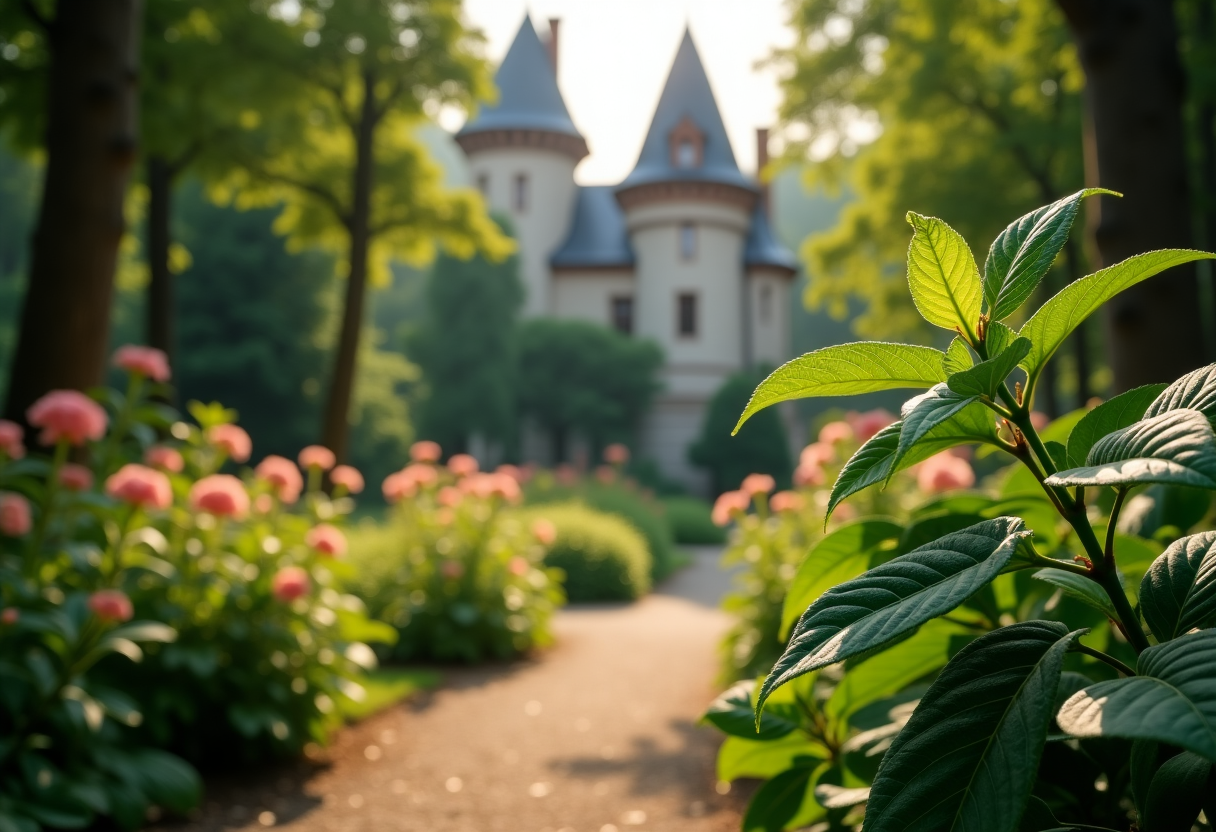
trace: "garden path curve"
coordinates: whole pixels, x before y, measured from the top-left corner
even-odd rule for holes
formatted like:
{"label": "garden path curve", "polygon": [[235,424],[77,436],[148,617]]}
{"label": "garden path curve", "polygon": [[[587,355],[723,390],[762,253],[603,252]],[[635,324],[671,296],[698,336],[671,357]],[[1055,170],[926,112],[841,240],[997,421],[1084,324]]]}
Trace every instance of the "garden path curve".
{"label": "garden path curve", "polygon": [[304,765],[260,783],[216,782],[201,815],[174,829],[193,832],[280,827],[298,832],[671,832],[735,832],[739,827],[740,794],[717,794],[713,762],[720,735],[696,722],[715,692],[718,642],[730,620],[717,606],[730,581],[719,565],[718,548],[697,549],[692,564],[637,604],[580,606],[562,611],[555,620],[559,644],[537,660],[496,667],[444,670],[444,684],[436,691],[390,709],[341,733],[322,767]]}

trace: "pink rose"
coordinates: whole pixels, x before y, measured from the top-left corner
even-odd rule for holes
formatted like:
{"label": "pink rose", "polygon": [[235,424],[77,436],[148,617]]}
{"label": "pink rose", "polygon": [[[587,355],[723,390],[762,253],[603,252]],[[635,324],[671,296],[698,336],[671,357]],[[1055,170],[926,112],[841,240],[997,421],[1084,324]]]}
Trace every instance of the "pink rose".
{"label": "pink rose", "polygon": [[476,459],[470,455],[466,454],[454,454],[448,461],[447,466],[450,471],[458,477],[468,476],[479,471],[479,465]]}
{"label": "pink rose", "polygon": [[324,471],[333,468],[336,463],[336,458],[333,452],[324,446],[316,445],[310,445],[301,450],[298,457],[300,467],[306,469],[314,467]]}
{"label": "pink rose", "polygon": [[753,473],[744,478],[739,490],[750,498],[759,494],[766,494],[772,491],[775,487],[775,481],[772,476],[765,474]]}
{"label": "pink rose", "polygon": [[307,594],[311,587],[311,581],[309,575],[303,568],[294,565],[283,567],[273,576],[271,586],[272,592],[277,599],[283,602],[293,601]]}
{"label": "pink rose", "polygon": [[282,501],[289,504],[297,501],[303,488],[303,479],[301,473],[294,463],[283,457],[275,455],[271,455],[264,458],[255,468],[255,474],[261,479],[273,487]]}
{"label": "pink rose", "polygon": [[88,605],[97,618],[104,622],[127,622],[133,617],[133,607],[129,598],[121,591],[109,589],[94,592],[89,598]]}
{"label": "pink rose", "polygon": [[19,459],[24,457],[25,453],[23,442],[24,430],[20,425],[12,421],[0,419],[0,454],[12,459]]}
{"label": "pink rose", "polygon": [[51,446],[61,440],[75,446],[83,445],[86,440],[96,441],[105,434],[108,418],[103,408],[87,396],[75,390],[56,390],[48,393],[36,401],[27,411],[27,418],[30,424],[42,428],[40,443]]}
{"label": "pink rose", "polygon": [[214,426],[207,431],[207,438],[210,443],[234,461],[238,463],[244,463],[250,458],[252,447],[251,438],[245,430],[234,424],[224,424]]}
{"label": "pink rose", "polygon": [[628,462],[630,455],[628,447],[621,443],[613,443],[604,448],[603,455],[604,461],[611,465],[622,465]]}
{"label": "pink rose", "polygon": [[134,345],[126,345],[119,348],[115,353],[113,359],[114,366],[127,370],[131,374],[144,376],[156,382],[164,382],[169,380],[171,374],[167,356],[163,351],[150,347]]}
{"label": "pink rose", "polygon": [[410,456],[412,461],[420,463],[435,463],[441,458],[441,447],[435,442],[427,440],[414,442],[410,449]]}
{"label": "pink rose", "polygon": [[331,481],[335,487],[344,487],[348,493],[355,494],[361,493],[365,486],[363,475],[355,468],[348,465],[339,465],[332,469],[330,476]]}
{"label": "pink rose", "polygon": [[347,541],[341,530],[328,523],[322,523],[310,529],[306,534],[305,543],[320,553],[332,557],[341,557],[347,552]]}
{"label": "pink rose", "polygon": [[416,486],[426,488],[434,485],[438,482],[439,474],[435,468],[428,464],[416,463],[409,465],[403,469],[402,473],[413,482]]}
{"label": "pink rose", "polygon": [[397,503],[404,499],[411,498],[416,494],[417,488],[416,481],[403,470],[389,475],[383,482],[382,491],[387,503]]}
{"label": "pink rose", "polygon": [[242,482],[234,476],[226,474],[213,474],[200,479],[191,488],[189,498],[191,506],[196,510],[203,511],[219,517],[243,518],[249,512],[250,502],[248,494]]}
{"label": "pink rose", "polygon": [[10,537],[20,537],[25,535],[31,530],[31,511],[29,502],[24,496],[10,492],[0,492],[0,533]]}
{"label": "pink rose", "polygon": [[826,424],[821,430],[819,434],[819,442],[830,446],[838,443],[851,441],[854,437],[854,429],[847,421],[834,421]]}
{"label": "pink rose", "polygon": [[770,500],[770,506],[771,510],[778,513],[785,512],[797,512],[802,510],[805,504],[805,501],[802,495],[791,491],[782,491],[773,495]]}
{"label": "pink rose", "polygon": [[751,497],[742,491],[727,491],[718,496],[713,507],[712,514],[712,520],[717,526],[727,526],[737,514],[745,514],[751,503]]}
{"label": "pink rose", "polygon": [[835,449],[831,444],[820,441],[806,446],[800,453],[800,464],[806,465],[821,466],[831,462],[835,459]]}
{"label": "pink rose", "polygon": [[948,451],[944,451],[929,458],[920,464],[917,471],[917,483],[921,490],[930,493],[940,493],[946,491],[971,487],[975,482],[975,474],[968,462]]}
{"label": "pink rose", "polygon": [[542,518],[538,518],[533,523],[531,529],[533,535],[543,546],[551,546],[557,540],[557,530],[554,524],[549,520]]}
{"label": "pink rose", "polygon": [[65,489],[76,492],[89,490],[93,486],[94,479],[92,472],[84,466],[72,463],[65,463],[59,471],[59,482]]}
{"label": "pink rose", "polygon": [[181,472],[184,467],[184,461],[180,452],[173,448],[161,445],[153,445],[146,450],[144,456],[144,462],[151,467],[175,473]]}
{"label": "pink rose", "polygon": [[115,498],[136,506],[148,508],[164,509],[170,506],[173,500],[172,490],[167,477],[161,472],[136,463],[130,463],[125,465],[107,479],[105,485],[106,493]]}

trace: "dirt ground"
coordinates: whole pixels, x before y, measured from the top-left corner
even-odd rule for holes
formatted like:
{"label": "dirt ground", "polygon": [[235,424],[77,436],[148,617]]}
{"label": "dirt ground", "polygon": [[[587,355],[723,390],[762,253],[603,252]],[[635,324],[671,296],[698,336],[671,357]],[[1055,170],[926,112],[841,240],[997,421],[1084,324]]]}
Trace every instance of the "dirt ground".
{"label": "dirt ground", "polygon": [[285,770],[211,780],[204,808],[189,822],[162,826],[174,832],[212,832],[280,827],[301,832],[574,832],[734,832],[739,829],[741,794],[718,794],[713,762],[720,735],[696,722],[715,692],[716,646],[729,620],[716,606],[730,579],[719,569],[716,549],[698,551],[692,564],[638,604],[569,608],[557,618],[558,646],[535,659],[504,666],[445,670],[442,687],[345,730],[320,759]]}

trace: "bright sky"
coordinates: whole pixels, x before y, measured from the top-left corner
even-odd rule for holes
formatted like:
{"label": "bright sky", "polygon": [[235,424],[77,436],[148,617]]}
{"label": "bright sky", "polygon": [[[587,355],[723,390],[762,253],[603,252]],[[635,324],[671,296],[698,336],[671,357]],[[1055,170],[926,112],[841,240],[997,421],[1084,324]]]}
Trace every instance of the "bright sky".
{"label": "bright sky", "polygon": [[775,47],[787,45],[793,36],[785,25],[785,0],[514,0],[465,0],[466,17],[488,37],[488,57],[497,64],[508,48],[527,9],[540,32],[547,32],[549,17],[562,18],[559,46],[559,83],[572,118],[588,141],[592,154],[582,162],[575,176],[581,184],[616,184],[633,168],[686,23],[690,27],[721,111],[740,167],[749,172],[755,169],[755,128],[774,125],[780,95],[774,70],[753,68]]}

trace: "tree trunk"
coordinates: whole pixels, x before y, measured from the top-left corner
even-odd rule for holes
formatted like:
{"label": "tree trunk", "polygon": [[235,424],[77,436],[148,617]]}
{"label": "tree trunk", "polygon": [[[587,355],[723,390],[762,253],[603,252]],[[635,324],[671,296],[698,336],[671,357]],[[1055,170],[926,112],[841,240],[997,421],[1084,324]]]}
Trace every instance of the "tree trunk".
{"label": "tree trunk", "polygon": [[169,264],[171,239],[171,204],[174,171],[168,161],[159,156],[148,156],[146,173],[149,195],[147,226],[147,245],[150,279],[147,295],[147,344],[161,350],[169,357],[171,367],[174,363],[174,323],[175,315],[173,277]]}
{"label": "tree trunk", "polygon": [[47,88],[46,168],[40,212],[32,239],[29,278],[12,365],[5,414],[21,422],[29,405],[49,390],[63,388],[84,389],[102,382],[107,351],[114,274],[124,225],[123,201],[137,146],[137,96],[139,32],[142,7],[140,0],[59,0],[55,19],[47,25],[51,59]]}
{"label": "tree trunk", "polygon": [[[1087,182],[1123,193],[1124,198],[1102,197],[1089,211],[1100,263],[1106,267],[1130,256],[1155,249],[1192,247],[1192,234],[1182,113],[1185,81],[1177,50],[1177,33],[1172,3],[1161,0],[1058,0],[1073,33],[1087,80],[1085,98],[1093,136],[1086,153]],[[1175,268],[1123,293],[1106,305],[1105,324],[1116,393],[1146,383],[1170,381],[1203,363],[1203,334],[1197,271],[1192,264]]]}
{"label": "tree trunk", "polygon": [[356,157],[353,175],[352,201],[348,224],[350,238],[349,269],[342,323],[325,413],[322,442],[334,452],[339,462],[347,459],[349,447],[349,416],[365,302],[370,236],[370,201],[373,182],[374,152],[373,140],[377,117],[374,95],[374,78],[369,71],[363,75],[364,100],[356,132]]}
{"label": "tree trunk", "polygon": [[[1075,376],[1077,396],[1076,408],[1084,407],[1092,395],[1090,385],[1091,368],[1089,359],[1088,328],[1088,321],[1081,321],[1071,337],[1075,364]],[[1071,236],[1066,243],[1064,251],[1065,264],[1069,284],[1083,277],[1078,248]]]}

